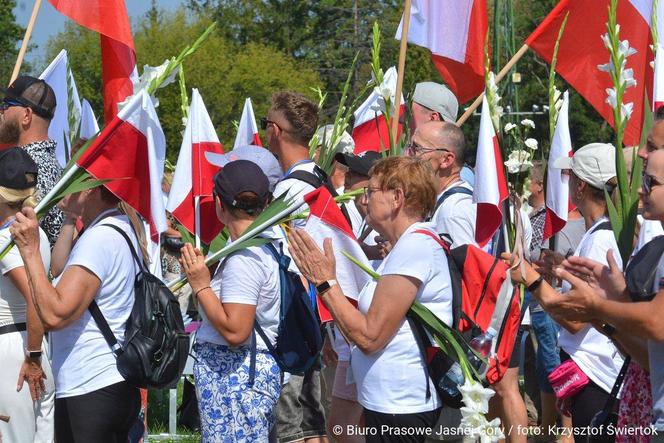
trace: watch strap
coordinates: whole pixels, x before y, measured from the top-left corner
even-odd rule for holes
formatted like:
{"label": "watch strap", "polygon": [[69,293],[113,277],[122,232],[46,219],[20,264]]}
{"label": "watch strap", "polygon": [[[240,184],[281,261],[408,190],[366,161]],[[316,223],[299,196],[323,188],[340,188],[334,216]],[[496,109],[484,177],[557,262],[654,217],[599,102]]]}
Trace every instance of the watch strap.
{"label": "watch strap", "polygon": [[318,295],[322,294],[329,290],[332,286],[336,285],[339,283],[334,279],[330,279],[319,284],[315,286],[316,292]]}

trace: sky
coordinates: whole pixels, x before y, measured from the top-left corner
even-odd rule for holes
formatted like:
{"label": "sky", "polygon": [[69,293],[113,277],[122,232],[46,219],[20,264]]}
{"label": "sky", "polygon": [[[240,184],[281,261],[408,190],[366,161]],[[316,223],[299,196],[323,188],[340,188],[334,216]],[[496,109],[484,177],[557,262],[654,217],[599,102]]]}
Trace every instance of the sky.
{"label": "sky", "polygon": [[[62,15],[52,6],[48,0],[42,0],[40,9],[31,38],[30,43],[39,46],[26,54],[26,60],[38,66],[46,66],[47,62],[44,58],[46,44],[49,38],[56,35],[64,29],[65,20],[70,20]],[[30,18],[34,4],[34,0],[17,0],[14,14],[19,25],[26,29]],[[147,0],[125,0],[130,18],[134,24],[136,18],[143,16],[151,6],[151,1]],[[157,4],[159,8],[170,11],[175,9],[183,3],[183,0],[157,0]]]}

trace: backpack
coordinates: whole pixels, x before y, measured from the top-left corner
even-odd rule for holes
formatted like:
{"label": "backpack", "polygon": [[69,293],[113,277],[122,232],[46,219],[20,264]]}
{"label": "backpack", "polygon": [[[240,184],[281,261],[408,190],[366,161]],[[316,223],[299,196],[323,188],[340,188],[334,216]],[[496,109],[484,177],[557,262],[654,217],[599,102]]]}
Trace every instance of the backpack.
{"label": "backpack", "polygon": [[421,229],[414,232],[430,236],[445,250],[450,274],[453,297],[453,328],[462,333],[469,343],[471,339],[486,332],[489,327],[493,327],[497,332],[484,377],[489,384],[494,384],[502,379],[509,365],[521,321],[521,304],[518,287],[513,286],[507,274],[508,267],[503,261],[472,245],[464,245],[454,248],[435,234],[427,230]]}
{"label": "backpack", "polygon": [[94,299],[88,308],[116,358],[118,370],[125,380],[134,386],[141,388],[170,388],[176,386],[183,371],[188,357],[189,347],[189,336],[185,332],[180,307],[175,297],[159,278],[148,272],[143,263],[139,258],[129,237],[123,230],[114,225],[104,224],[121,234],[129,246],[133,257],[139,267],[139,271],[135,278],[134,287],[135,301],[126,325],[124,345],[121,347]]}
{"label": "backpack", "polygon": [[255,371],[256,341],[255,332],[260,336],[282,371],[302,376],[318,359],[323,343],[319,320],[311,304],[309,294],[303,285],[299,275],[289,270],[290,257],[283,253],[283,246],[279,246],[282,251],[278,251],[272,243],[266,243],[265,245],[279,265],[280,299],[281,303],[277,336],[274,347],[256,319],[254,323],[254,327],[252,332],[250,370],[250,384],[253,383]]}
{"label": "backpack", "polygon": [[[332,185],[326,173],[316,164],[314,167],[314,172],[311,172],[303,170],[296,170],[289,174],[287,178],[297,179],[308,184],[316,189],[317,189],[323,186],[329,191],[333,198],[339,195],[336,190]],[[339,205],[340,210],[348,223],[352,227],[350,216],[344,205]]]}
{"label": "backpack", "polygon": [[664,253],[664,236],[659,236],[654,238],[640,249],[630,261],[625,271],[625,276],[627,289],[633,302],[652,300],[656,294],[652,292],[653,287],[658,265]]}

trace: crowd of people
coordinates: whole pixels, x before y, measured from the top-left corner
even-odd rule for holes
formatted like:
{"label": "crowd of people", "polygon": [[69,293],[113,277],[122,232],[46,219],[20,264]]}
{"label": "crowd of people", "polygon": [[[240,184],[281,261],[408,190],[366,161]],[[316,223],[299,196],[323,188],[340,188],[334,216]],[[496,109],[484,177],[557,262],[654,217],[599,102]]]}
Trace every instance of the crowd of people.
{"label": "crowd of people", "polygon": [[[664,442],[664,332],[658,314],[664,311],[664,246],[659,249],[664,219],[664,115],[658,114],[644,147],[637,152],[644,162],[639,226],[631,259],[624,262],[608,216],[608,200],[617,190],[615,156],[623,154],[607,143],[591,143],[553,162],[568,182],[571,208],[565,228],[550,240],[543,240],[545,209],[544,165],[536,163],[530,172],[528,204],[512,206],[523,227],[523,254],[508,253],[500,233],[483,246],[475,242],[478,206],[473,201],[473,174],[464,133],[455,125],[459,103],[446,86],[424,81],[416,86],[410,106],[409,136],[403,156],[386,157],[373,151],[354,153],[353,138],[341,136],[329,177],[310,156],[310,141],[318,131],[320,141],[329,138],[331,127],[319,127],[319,107],[299,93],[277,92],[262,123],[268,148],[248,146],[208,159],[222,168],[214,177],[215,212],[233,243],[276,197],[304,195],[323,185],[340,193],[364,189],[355,200],[341,205],[342,213],[378,278],[369,280],[357,293],[351,293],[336,265],[346,258],[329,241],[316,242],[302,217],[259,234],[264,241],[226,256],[214,269],[208,269],[203,252],[186,243],[170,273],[186,275],[201,321],[194,343],[194,374],[203,441],[346,442],[380,442],[469,441],[462,433],[460,411],[445,403],[434,388],[407,312],[416,300],[450,326],[456,316],[448,254],[440,239],[452,246],[475,245],[510,264],[512,281],[526,287],[522,305],[523,325],[535,337],[539,422],[529,436],[539,441],[585,442],[601,411],[617,414],[616,428],[633,429],[622,433],[599,429],[600,441]],[[61,175],[47,129],[56,105],[52,89],[41,80],[22,75],[7,90],[0,106],[0,145],[10,147],[0,151],[0,240],[14,239],[16,247],[0,260],[0,355],[3,360],[0,403],[1,440],[7,442],[126,442],[140,410],[140,393],[119,374],[113,353],[88,308],[98,306],[121,346],[134,299],[134,278],[141,268],[116,228],[129,235],[134,249],[147,261],[140,222],[104,185],[69,195],[39,221],[33,208]],[[286,374],[270,351],[277,341],[282,313],[278,251],[285,251],[290,266],[332,314],[333,321],[321,326],[325,340],[319,360],[302,374]],[[526,442],[530,422],[519,382],[521,335],[516,336],[509,368],[495,385],[487,416],[500,418],[508,442]],[[648,287],[635,287],[644,268],[649,267]]]}

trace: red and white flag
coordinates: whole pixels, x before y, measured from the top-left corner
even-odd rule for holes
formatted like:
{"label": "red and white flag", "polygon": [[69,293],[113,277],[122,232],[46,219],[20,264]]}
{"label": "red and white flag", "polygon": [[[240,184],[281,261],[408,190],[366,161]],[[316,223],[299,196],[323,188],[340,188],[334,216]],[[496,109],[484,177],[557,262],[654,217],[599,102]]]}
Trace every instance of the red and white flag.
{"label": "red and white flag", "polygon": [[[606,89],[614,87],[609,73],[598,70],[598,66],[609,62],[610,55],[601,38],[607,31],[608,11],[610,0],[562,0],[526,40],[526,44],[550,64],[555,44],[564,17],[569,12],[567,24],[561,39],[557,58],[556,71],[581,95],[596,109],[609,124],[614,125],[613,108],[606,102],[607,96]],[[625,131],[625,145],[638,145],[641,137],[646,88],[651,89],[653,72],[650,66],[653,57],[650,45],[652,41],[650,28],[653,0],[618,0],[618,8],[617,21],[620,26],[620,39],[629,41],[629,45],[636,50],[635,54],[626,59],[626,69],[632,69],[637,85],[626,89],[624,103],[633,103],[633,112]]]}
{"label": "red and white flag", "polygon": [[238,131],[235,140],[233,150],[241,146],[251,145],[262,146],[250,97],[246,98],[244,106],[238,128]]}
{"label": "red and white flag", "polygon": [[[385,72],[383,82],[379,87],[375,88],[369,96],[358,108],[354,113],[355,120],[352,132],[352,137],[355,142],[355,153],[358,154],[365,151],[377,151],[388,150],[390,145],[389,138],[389,132],[391,129],[391,122],[387,122],[384,115],[385,105],[385,101],[383,97],[389,96],[393,106],[396,95],[397,73],[396,67],[391,67]],[[405,113],[404,99],[402,94],[400,103],[401,103],[399,114],[401,118]],[[402,132],[402,125],[399,123],[397,139]]]}
{"label": "red and white flag", "polygon": [[79,134],[81,138],[86,140],[91,138],[99,132],[99,126],[93,110],[90,104],[86,99],[82,99],[81,104],[81,118]]}
{"label": "red and white flag", "polygon": [[[218,235],[222,228],[221,223],[216,216],[214,199],[212,195],[214,175],[219,171],[219,167],[209,163],[205,157],[206,152],[223,154],[223,149],[200,94],[197,89],[193,89],[192,98],[189,110],[189,116],[182,143],[166,208],[188,231],[195,235],[199,235],[203,243],[208,244]],[[199,205],[199,217],[196,216],[196,201]]]}
{"label": "red and white flag", "polygon": [[[56,107],[55,112],[48,129],[49,137],[57,143],[55,154],[59,164],[64,167],[70,157],[70,142],[71,138],[70,127],[70,120],[78,122],[81,114],[81,105],[77,89],[72,75],[68,68],[68,56],[67,51],[63,49],[42,73],[39,78],[45,81],[53,89],[56,99],[56,103],[60,105]],[[71,103],[71,110],[75,114],[70,116],[70,108],[69,103]]]}
{"label": "red and white flag", "polygon": [[568,121],[568,110],[569,104],[568,91],[565,91],[561,107],[558,114],[547,166],[547,181],[545,190],[546,196],[546,209],[543,239],[546,240],[561,230],[565,225],[567,221],[569,209],[569,194],[568,175],[562,174],[562,170],[553,167],[555,160],[561,157],[569,157],[573,153]]}
{"label": "red and white flag", "polygon": [[105,128],[77,161],[78,165],[98,180],[113,180],[103,185],[138,212],[150,225],[150,236],[154,242],[158,242],[159,234],[167,229],[166,217],[161,189],[166,147],[165,137],[151,100],[146,91],[139,91]]}
{"label": "red and white flag", "polygon": [[132,78],[136,76],[136,54],[129,20],[124,0],[48,0],[52,5],[63,14],[79,24],[100,34],[101,43],[102,73],[104,100],[104,114],[105,122],[109,123],[118,112],[117,104],[121,102],[134,93]]}
{"label": "red and white flag", "polygon": [[[484,69],[485,63],[484,46],[488,28],[487,0],[412,0],[411,15],[408,33],[408,42],[425,47],[431,51],[432,61],[447,85],[455,94],[460,103],[466,102],[480,95],[484,89]],[[400,40],[402,34],[403,16],[395,37]]]}
{"label": "red and white flag", "polygon": [[653,111],[657,111],[658,107],[664,106],[664,48],[658,44],[654,64],[654,76],[653,99]]}
{"label": "red and white flag", "polygon": [[[336,261],[337,280],[343,292],[352,303],[356,306],[359,293],[371,277],[341,253],[345,251],[371,269],[372,268],[366,256],[354,235],[352,229],[342,213],[330,192],[325,187],[321,187],[304,196],[305,202],[309,205],[310,213],[304,229],[316,242],[322,249],[324,238],[331,238]],[[317,301],[318,308],[321,321],[325,323],[333,319],[321,300]]]}
{"label": "red and white flag", "polygon": [[479,246],[483,246],[491,239],[503,221],[503,203],[508,197],[508,191],[503,161],[499,144],[491,119],[488,102],[485,96],[483,101],[478,140],[478,144],[476,156],[475,181],[473,196],[473,202],[477,204],[475,239]]}

